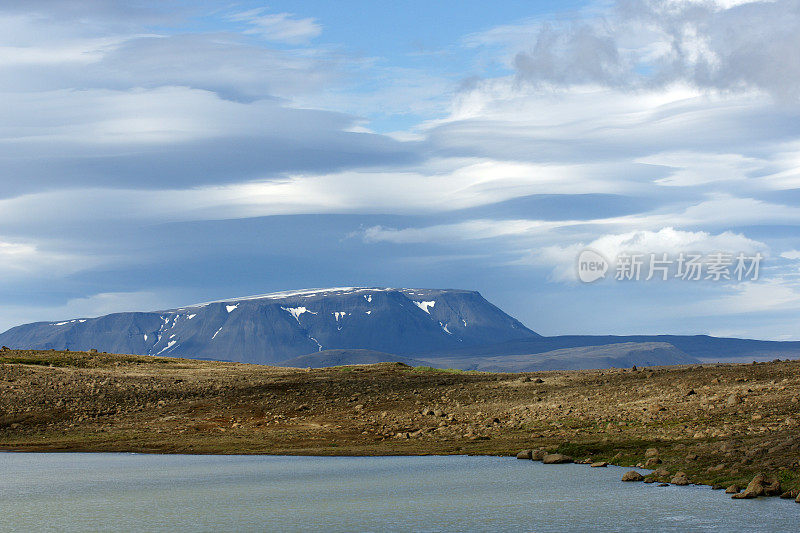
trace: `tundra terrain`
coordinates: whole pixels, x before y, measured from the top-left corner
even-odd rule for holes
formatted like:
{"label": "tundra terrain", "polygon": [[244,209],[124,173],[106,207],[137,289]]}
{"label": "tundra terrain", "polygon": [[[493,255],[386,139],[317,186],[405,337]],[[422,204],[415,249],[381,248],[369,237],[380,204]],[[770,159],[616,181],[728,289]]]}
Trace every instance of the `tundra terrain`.
{"label": "tundra terrain", "polygon": [[788,497],[800,489],[800,402],[800,361],[521,373],[462,372],[390,363],[334,367],[315,370],[149,356],[7,349],[0,352],[0,449],[19,451],[116,451],[166,453],[361,455],[412,454],[481,454],[514,455],[521,449],[540,449],[569,455],[578,461],[648,466],[658,472],[649,477],[668,482],[679,470],[693,483],[743,487],[760,471],[779,480]]}

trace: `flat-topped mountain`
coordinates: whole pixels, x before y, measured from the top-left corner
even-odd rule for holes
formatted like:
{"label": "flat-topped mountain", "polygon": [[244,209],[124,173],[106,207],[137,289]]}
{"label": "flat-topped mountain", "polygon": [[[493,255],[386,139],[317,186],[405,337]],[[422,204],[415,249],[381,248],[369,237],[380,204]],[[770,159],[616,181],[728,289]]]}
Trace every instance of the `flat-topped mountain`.
{"label": "flat-topped mountain", "polygon": [[114,313],[96,318],[85,318],[20,325],[0,334],[0,344],[34,349],[79,350],[95,349],[108,352],[150,355],[165,355],[228,360],[253,363],[276,364],[291,358],[319,351],[335,349],[365,349],[401,355],[448,351],[460,348],[535,338],[540,336],[486,300],[476,291],[445,289],[399,289],[370,287],[348,287],[283,292],[211,302],[162,311]]}

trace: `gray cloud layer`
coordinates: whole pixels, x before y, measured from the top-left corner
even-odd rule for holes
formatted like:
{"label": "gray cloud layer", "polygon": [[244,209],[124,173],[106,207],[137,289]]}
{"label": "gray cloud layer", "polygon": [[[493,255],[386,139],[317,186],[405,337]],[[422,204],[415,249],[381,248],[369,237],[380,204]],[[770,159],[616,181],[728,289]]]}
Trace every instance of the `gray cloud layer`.
{"label": "gray cloud layer", "polygon": [[714,2],[622,0],[604,17],[587,21],[577,21],[557,27],[547,24],[541,26],[530,49],[517,53],[514,62],[521,79],[532,82],[557,84],[594,83],[623,88],[661,86],[680,81],[688,81],[699,87],[726,90],[762,89],[781,99],[796,100],[800,93],[800,57],[796,52],[800,47],[800,3],[795,0],[747,3],[726,9]]}

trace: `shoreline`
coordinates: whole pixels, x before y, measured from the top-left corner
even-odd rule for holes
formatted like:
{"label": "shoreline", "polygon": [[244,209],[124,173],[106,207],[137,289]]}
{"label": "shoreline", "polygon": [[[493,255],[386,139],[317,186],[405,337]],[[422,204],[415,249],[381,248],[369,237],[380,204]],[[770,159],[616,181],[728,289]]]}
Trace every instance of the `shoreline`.
{"label": "shoreline", "polygon": [[687,482],[713,486],[738,484],[743,489],[762,471],[789,491],[800,490],[800,430],[796,421],[800,383],[800,361],[597,370],[536,372],[517,374],[466,373],[387,363],[311,370],[157,357],[70,352],[14,350],[0,353],[0,450],[11,452],[102,452],[213,455],[367,456],[480,455],[512,457],[525,448],[569,455],[580,461],[603,462],[624,468],[665,469],[656,481],[669,483],[677,472],[685,472]]}

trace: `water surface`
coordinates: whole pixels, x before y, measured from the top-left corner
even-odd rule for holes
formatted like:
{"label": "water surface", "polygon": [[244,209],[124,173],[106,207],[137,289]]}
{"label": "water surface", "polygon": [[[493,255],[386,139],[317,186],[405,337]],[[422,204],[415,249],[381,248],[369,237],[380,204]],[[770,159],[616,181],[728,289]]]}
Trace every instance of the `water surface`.
{"label": "water surface", "polygon": [[707,487],[671,487],[619,482],[624,468],[599,469],[581,465],[550,465],[508,458],[459,456],[383,457],[187,456],[183,455],[0,453],[0,531],[421,531],[740,531],[798,531],[800,504],[775,498],[735,501]]}

